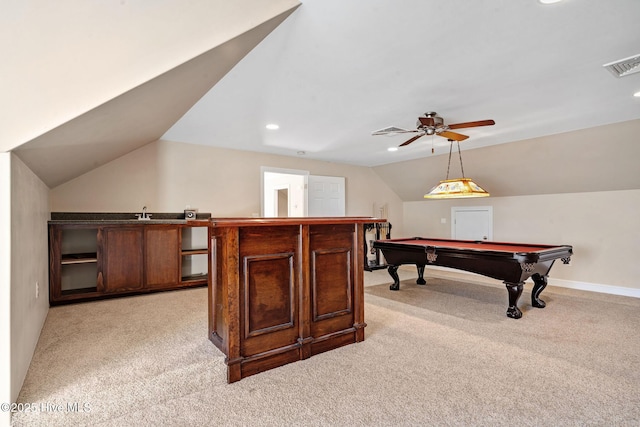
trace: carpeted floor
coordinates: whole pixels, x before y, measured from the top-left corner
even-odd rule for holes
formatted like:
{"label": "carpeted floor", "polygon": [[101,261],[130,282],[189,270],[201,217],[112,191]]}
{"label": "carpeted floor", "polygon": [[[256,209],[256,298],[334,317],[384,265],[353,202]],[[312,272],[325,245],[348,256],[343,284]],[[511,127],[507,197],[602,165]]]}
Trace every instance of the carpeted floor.
{"label": "carpeted floor", "polygon": [[227,385],[224,357],[206,338],[206,292],[204,288],[51,308],[18,401],[33,404],[37,411],[14,414],[15,426],[354,426],[406,426],[439,425],[446,426],[557,425],[640,426],[640,299],[621,297],[548,287],[541,296],[548,303],[545,309],[531,308],[528,285],[520,301],[523,319],[506,318],[507,292],[503,286],[489,286],[427,276],[428,286],[416,286],[413,272],[403,272],[400,292],[388,291],[389,279],[385,271],[365,272],[365,298],[366,340]]}

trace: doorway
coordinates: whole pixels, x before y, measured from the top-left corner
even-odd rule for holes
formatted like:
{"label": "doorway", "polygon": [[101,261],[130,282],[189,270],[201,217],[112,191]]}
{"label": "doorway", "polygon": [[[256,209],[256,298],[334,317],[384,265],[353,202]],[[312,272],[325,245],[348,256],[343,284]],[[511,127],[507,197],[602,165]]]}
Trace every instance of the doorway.
{"label": "doorway", "polygon": [[263,167],[261,169],[261,217],[304,217],[308,216],[325,217],[345,216],[346,207],[345,198],[345,177],[319,176],[309,175],[309,171]]}
{"label": "doorway", "polygon": [[289,195],[288,197],[289,189],[287,188],[284,188],[276,190],[276,194],[275,198],[276,202],[276,211],[278,217],[289,217]]}
{"label": "doorway", "polygon": [[262,217],[302,217],[307,216],[307,194],[306,189],[307,183],[308,171],[262,167],[261,170],[262,186],[261,191],[261,213]]}

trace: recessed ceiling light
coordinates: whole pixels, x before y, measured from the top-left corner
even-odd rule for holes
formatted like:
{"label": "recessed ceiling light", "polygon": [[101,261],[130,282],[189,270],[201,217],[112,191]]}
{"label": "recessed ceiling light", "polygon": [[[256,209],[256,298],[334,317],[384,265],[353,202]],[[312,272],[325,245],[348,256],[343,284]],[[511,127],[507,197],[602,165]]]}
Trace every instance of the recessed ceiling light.
{"label": "recessed ceiling light", "polygon": [[389,147],[387,150],[387,151],[392,152],[398,151],[398,147]]}
{"label": "recessed ceiling light", "polygon": [[637,92],[633,94],[635,95],[632,96],[636,97],[639,97],[640,99],[640,91]]}
{"label": "recessed ceiling light", "polygon": [[270,130],[275,130],[279,129],[279,125],[271,123],[272,124],[268,124],[267,123],[266,128]]}
{"label": "recessed ceiling light", "polygon": [[540,3],[545,4],[550,4],[557,3],[563,0],[539,0]]}

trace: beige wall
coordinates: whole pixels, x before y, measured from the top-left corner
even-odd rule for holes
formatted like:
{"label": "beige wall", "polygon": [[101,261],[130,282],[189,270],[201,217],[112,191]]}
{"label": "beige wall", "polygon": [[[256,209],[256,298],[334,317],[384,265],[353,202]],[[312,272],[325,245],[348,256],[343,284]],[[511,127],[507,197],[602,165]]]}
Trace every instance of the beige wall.
{"label": "beige wall", "polygon": [[388,205],[388,220],[394,225],[392,237],[420,235],[435,237],[450,237],[450,224],[441,224],[440,218],[450,218],[452,206],[492,205],[494,217],[494,240],[574,245],[575,254],[569,267],[558,263],[552,270],[551,279],[562,285],[588,288],[592,283],[600,290],[618,293],[613,287],[638,290],[639,265],[631,257],[640,249],[640,217],[637,213],[640,203],[640,190],[627,190],[502,197],[470,200],[404,202],[369,168],[258,153],[224,149],[164,141],[157,141],[51,190],[50,206],[52,211],[138,212],[145,204],[151,212],[181,212],[187,205],[217,216],[249,216],[260,211],[260,166],[307,170],[313,175],[346,176],[347,215],[378,215],[373,206]]}
{"label": "beige wall", "polygon": [[[549,244],[568,244],[574,247],[574,255],[569,266],[557,262],[551,270],[549,282],[564,286],[640,296],[640,263],[636,260],[640,246],[640,190],[623,190],[617,191],[506,197],[495,197],[471,200],[435,200],[404,203],[404,229],[406,236],[424,236],[449,238],[451,233],[451,206],[493,206],[493,240]],[[615,287],[630,288],[630,292],[621,291]],[[447,224],[441,224],[441,218],[447,218]]]}
{"label": "beige wall", "polygon": [[50,206],[52,211],[79,211],[138,212],[145,204],[151,212],[180,212],[188,205],[202,212],[211,212],[213,216],[224,217],[250,216],[260,212],[260,200],[261,166],[287,169],[308,170],[312,175],[341,176],[346,177],[346,216],[374,216],[374,206],[388,205],[388,218],[398,232],[402,229],[402,202],[370,168],[291,157],[217,148],[159,140],[51,190]]}
{"label": "beige wall", "polygon": [[[12,153],[10,161],[11,165],[10,204],[10,237],[11,251],[10,262],[11,280],[10,293],[11,309],[10,324],[11,392],[11,401],[15,401],[21,388],[49,308],[48,293],[48,243],[47,222],[49,218],[48,189],[41,180]],[[36,281],[41,291],[36,299]]]}

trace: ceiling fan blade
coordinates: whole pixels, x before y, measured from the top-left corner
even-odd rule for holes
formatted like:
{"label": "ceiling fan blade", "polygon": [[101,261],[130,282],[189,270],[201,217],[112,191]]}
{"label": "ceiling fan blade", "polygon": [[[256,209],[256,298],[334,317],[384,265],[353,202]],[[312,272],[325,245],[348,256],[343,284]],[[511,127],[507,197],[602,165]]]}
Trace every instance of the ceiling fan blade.
{"label": "ceiling fan blade", "polygon": [[494,125],[496,121],[492,120],[484,120],[480,121],[469,122],[453,124],[448,125],[449,130],[450,129],[454,129],[465,128],[476,127]]}
{"label": "ceiling fan blade", "polygon": [[462,141],[470,137],[468,137],[468,136],[453,132],[447,131],[442,131],[438,133],[438,135],[446,138],[449,139],[457,141]]}
{"label": "ceiling fan blade", "polygon": [[418,117],[418,119],[422,125],[427,126],[435,126],[436,124],[434,117]]}
{"label": "ceiling fan blade", "polygon": [[410,144],[424,135],[424,133],[422,133],[420,134],[415,136],[408,140],[402,144],[401,143],[400,147],[405,146]]}

